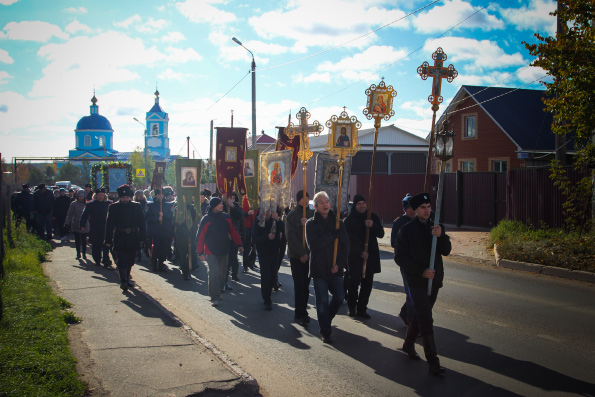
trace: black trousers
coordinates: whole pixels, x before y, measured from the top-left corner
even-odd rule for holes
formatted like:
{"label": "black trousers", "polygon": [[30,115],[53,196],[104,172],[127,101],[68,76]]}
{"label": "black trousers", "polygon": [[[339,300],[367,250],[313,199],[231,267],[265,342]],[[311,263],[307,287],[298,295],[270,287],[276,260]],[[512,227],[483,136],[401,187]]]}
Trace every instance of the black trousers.
{"label": "black trousers", "polygon": [[256,250],[251,240],[252,232],[252,228],[247,228],[244,233],[243,246],[244,250],[243,257],[243,266],[246,271],[249,268],[253,268],[253,265],[256,259]]}
{"label": "black trousers", "polygon": [[120,283],[127,283],[130,279],[130,275],[132,266],[134,265],[134,261],[136,256],[136,251],[117,251],[117,267],[119,274],[120,279]]}
{"label": "black trousers", "polygon": [[77,255],[81,253],[84,255],[86,254],[87,240],[87,233],[74,232],[73,233],[75,237],[75,245],[77,253]]}
{"label": "black trousers", "polygon": [[363,278],[361,271],[359,272],[350,271],[348,276],[347,299],[348,307],[351,309],[357,308],[358,311],[366,311],[373,284],[374,275],[370,274]]}
{"label": "black trousers", "polygon": [[105,246],[104,241],[102,237],[95,237],[91,236],[90,240],[92,247],[92,255],[93,259],[96,264],[100,264],[102,261],[106,262],[110,261],[109,256],[110,251],[109,247]]}
{"label": "black trousers", "polygon": [[432,310],[437,298],[439,288],[432,289],[431,295],[428,295],[427,290],[427,286],[413,286],[409,285],[407,292],[412,302],[414,308],[414,312],[412,318],[410,318],[410,322],[417,322],[419,329],[419,333],[423,336],[433,334],[433,323]]}
{"label": "black trousers", "polygon": [[261,295],[265,303],[271,302],[271,293],[274,280],[275,282],[274,274],[274,270],[278,263],[278,252],[276,250],[269,252],[262,252],[258,251],[258,257],[260,266],[261,282]]}
{"label": "black trousers", "polygon": [[171,243],[171,238],[168,236],[152,236],[152,245],[153,243],[152,252],[152,259],[157,260],[159,264],[163,263],[166,260],[170,253]]}
{"label": "black trousers", "polygon": [[295,311],[295,318],[301,318],[308,316],[307,308],[309,296],[309,287],[311,279],[309,276],[309,262],[302,263],[299,258],[290,258],[290,263],[292,276],[294,283]]}

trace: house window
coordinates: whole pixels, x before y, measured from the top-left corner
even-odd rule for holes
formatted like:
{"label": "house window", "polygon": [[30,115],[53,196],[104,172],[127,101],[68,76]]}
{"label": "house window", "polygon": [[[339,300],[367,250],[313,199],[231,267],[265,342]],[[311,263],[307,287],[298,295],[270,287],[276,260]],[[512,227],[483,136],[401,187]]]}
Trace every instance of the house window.
{"label": "house window", "polygon": [[475,161],[461,161],[461,171],[464,172],[475,172]]}
{"label": "house window", "polygon": [[464,138],[475,138],[476,134],[476,120],[475,116],[466,116],[465,119],[465,123]]}
{"label": "house window", "polygon": [[87,134],[84,138],[84,146],[86,147],[91,146],[91,137],[88,135]]}
{"label": "house window", "polygon": [[503,160],[493,160],[492,163],[492,168],[493,172],[506,172],[507,170],[507,161]]}
{"label": "house window", "polygon": [[[452,172],[452,161],[447,161],[445,164],[445,172]],[[442,170],[441,169],[442,163],[442,161],[438,161],[438,171]]]}

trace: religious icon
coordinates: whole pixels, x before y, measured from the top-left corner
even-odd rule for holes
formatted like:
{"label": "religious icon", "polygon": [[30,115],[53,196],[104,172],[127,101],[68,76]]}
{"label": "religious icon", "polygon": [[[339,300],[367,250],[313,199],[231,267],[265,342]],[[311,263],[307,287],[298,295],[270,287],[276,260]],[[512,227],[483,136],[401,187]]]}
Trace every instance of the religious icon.
{"label": "religious icon", "polygon": [[351,147],[351,125],[344,125],[338,124],[335,128],[333,140],[335,143],[335,147],[340,148],[346,148]]}
{"label": "religious icon", "polygon": [[155,137],[159,135],[159,128],[158,124],[151,124],[151,136],[155,136]]}
{"label": "religious icon", "polygon": [[373,113],[384,114],[388,111],[387,110],[386,103],[384,99],[384,95],[380,94],[376,94],[374,100]]}
{"label": "religious icon", "polygon": [[270,170],[271,165],[269,166],[270,180],[270,184],[274,185],[277,184],[281,184],[283,181],[283,174],[281,165],[279,162],[275,162],[273,163],[272,164],[272,170]]}
{"label": "religious icon", "polygon": [[164,174],[164,167],[159,166],[158,168],[157,166],[157,173],[160,174]]}
{"label": "religious icon", "polygon": [[237,160],[237,148],[235,147],[226,147],[225,152],[225,161],[230,162],[236,162]]}
{"label": "religious icon", "polygon": [[197,170],[195,167],[181,167],[180,177],[182,182],[181,183],[182,187],[196,187],[197,185],[197,180],[196,176]]}
{"label": "religious icon", "polygon": [[254,177],[254,160],[252,159],[245,159],[244,168],[244,176],[247,177]]}
{"label": "religious icon", "polygon": [[333,162],[328,162],[324,164],[324,168],[321,183],[328,186],[337,186],[339,179],[339,167],[336,162],[332,161]]}

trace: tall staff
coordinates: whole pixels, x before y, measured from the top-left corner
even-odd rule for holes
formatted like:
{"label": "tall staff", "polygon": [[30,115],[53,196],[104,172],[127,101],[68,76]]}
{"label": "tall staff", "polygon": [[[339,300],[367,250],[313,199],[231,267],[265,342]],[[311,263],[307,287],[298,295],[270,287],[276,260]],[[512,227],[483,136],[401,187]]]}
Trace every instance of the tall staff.
{"label": "tall staff", "polygon": [[[325,127],[315,120],[313,124],[308,124],[307,121],[310,117],[310,114],[305,107],[302,107],[295,117],[299,120],[299,126],[295,126],[294,123],[290,122],[286,130],[286,134],[291,140],[298,134],[300,137],[300,148],[298,154],[298,158],[301,160],[303,169],[303,188],[305,192],[307,189],[307,172],[306,172],[308,163],[313,154],[309,146],[309,134],[311,133],[315,136],[319,136]],[[302,239],[303,245],[305,248],[305,228],[303,228]],[[306,218],[306,209],[307,205],[303,205],[303,218]]]}
{"label": "tall staff", "polygon": [[[347,156],[353,156],[362,148],[358,142],[358,131],[362,124],[357,120],[356,116],[349,117],[344,106],[344,111],[340,113],[340,118],[334,115],[324,124],[330,129],[329,137],[329,141],[325,144],[325,148],[331,156],[338,155],[339,172],[337,204],[336,229],[338,230],[340,226],[340,217],[342,193],[343,172],[345,161]],[[333,267],[336,265],[338,246],[338,237],[334,240]]]}
{"label": "tall staff", "polygon": [[447,58],[447,56],[440,47],[431,55],[434,60],[434,65],[430,66],[428,62],[424,62],[416,71],[421,76],[422,80],[426,80],[430,75],[432,78],[432,92],[428,99],[431,104],[433,113],[428,152],[428,157],[424,185],[424,191],[429,192],[429,176],[431,172],[432,158],[435,136],[434,128],[435,130],[436,113],[439,109],[439,105],[443,100],[441,93],[441,89],[442,79],[446,78],[449,83],[453,81],[459,74],[451,63],[446,69],[443,65]]}
{"label": "tall staff", "polygon": [[[376,153],[378,132],[381,125],[381,119],[387,121],[396,113],[392,110],[393,104],[393,100],[397,93],[392,86],[386,86],[384,82],[384,77],[377,87],[374,83],[365,91],[367,98],[367,105],[363,112],[369,120],[374,119],[375,121],[374,125],[375,129],[370,178],[368,201],[367,220],[371,220],[372,204]],[[369,228],[366,229],[364,248],[364,252],[368,252],[369,238]],[[366,272],[367,260],[364,260],[363,265],[362,278],[365,278]]]}

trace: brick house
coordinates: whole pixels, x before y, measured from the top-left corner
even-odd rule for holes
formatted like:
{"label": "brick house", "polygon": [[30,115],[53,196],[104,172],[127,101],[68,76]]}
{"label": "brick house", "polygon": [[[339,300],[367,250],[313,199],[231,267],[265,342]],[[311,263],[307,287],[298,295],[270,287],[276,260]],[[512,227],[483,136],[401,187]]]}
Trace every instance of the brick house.
{"label": "brick house", "polygon": [[[555,156],[555,137],[551,130],[552,115],[546,112],[542,99],[546,91],[536,90],[463,85],[459,90],[437,123],[437,130],[441,129],[446,116],[455,132],[454,147],[455,157],[446,164],[446,172],[504,172],[511,169],[547,166]],[[439,160],[436,160],[434,171],[440,169]],[[567,150],[571,154],[572,144],[568,143]]]}

